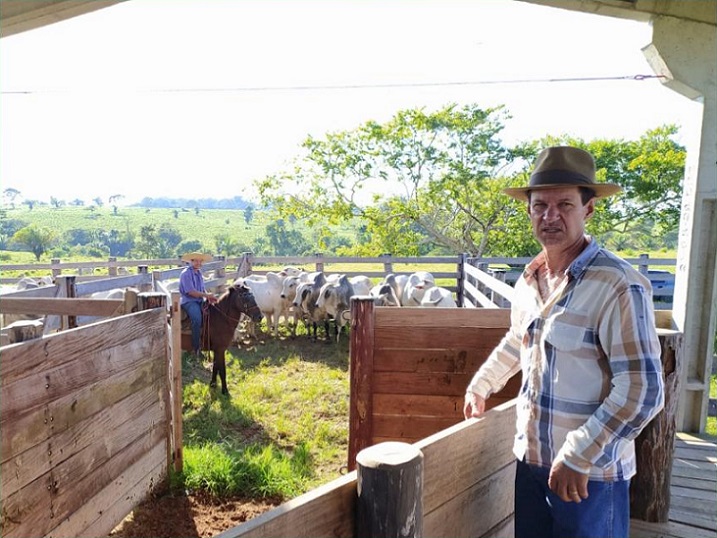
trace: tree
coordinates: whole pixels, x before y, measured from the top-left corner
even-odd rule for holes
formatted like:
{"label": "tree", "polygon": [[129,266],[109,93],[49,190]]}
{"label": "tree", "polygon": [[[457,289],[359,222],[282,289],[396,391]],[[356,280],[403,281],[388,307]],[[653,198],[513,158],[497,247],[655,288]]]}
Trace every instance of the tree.
{"label": "tree", "polygon": [[626,195],[600,202],[587,230],[598,236],[610,230],[627,230],[645,220],[666,225],[665,231],[678,222],[685,150],[671,139],[677,128],[669,126],[649,131],[637,141],[599,140],[588,142],[563,136],[525,143],[506,149],[498,139],[506,113],[502,107],[484,110],[473,104],[461,108],[451,105],[429,114],[420,109],[402,111],[384,124],[368,122],[351,131],[327,134],[324,139],[307,138],[293,170],[266,178],[257,184],[264,204],[277,212],[280,218],[299,217],[323,236],[330,225],[354,221],[366,224],[358,245],[343,252],[365,256],[388,251],[400,255],[424,255],[430,252],[453,254],[467,252],[476,255],[530,256],[540,249],[533,237],[525,206],[502,193],[503,187],[527,184],[530,167],[540,147],[567,142],[587,149],[595,155],[599,180],[607,178],[624,186]]}
{"label": "tree", "polygon": [[176,252],[177,246],[182,242],[182,237],[178,230],[167,223],[162,223],[158,228],[155,224],[141,226],[139,233],[139,239],[136,244],[135,248],[139,254],[147,258],[165,258],[174,256]]}
{"label": "tree", "polygon": [[109,195],[108,201],[113,208],[113,214],[117,215],[118,211],[118,204],[124,197],[124,195],[120,194],[115,194],[110,196]]}
{"label": "tree", "polygon": [[[365,242],[354,249],[356,255],[371,255],[380,252],[408,255],[420,255],[439,248],[451,253],[470,252],[480,257],[492,244],[504,244],[500,239],[515,228],[516,204],[508,197],[496,195],[502,188],[513,184],[524,176],[508,175],[509,167],[522,156],[503,147],[497,137],[507,116],[502,107],[483,110],[476,105],[449,105],[431,114],[419,109],[401,111],[384,125],[369,121],[353,131],[330,133],[322,140],[309,137],[303,144],[305,153],[292,172],[268,178],[258,185],[263,204],[276,209],[283,219],[293,215],[316,227],[325,227],[358,218],[366,222]],[[379,193],[372,196],[364,194],[368,190]],[[512,241],[522,248],[522,241]]]}
{"label": "tree", "polygon": [[16,208],[15,207],[15,200],[21,195],[20,191],[14,188],[6,188],[3,192],[4,197],[9,201],[12,209]]}
{"label": "tree", "polygon": [[244,219],[246,224],[249,225],[253,219],[254,213],[254,208],[250,203],[244,210]]}
{"label": "tree", "polygon": [[35,256],[38,262],[41,257],[52,245],[55,239],[55,235],[52,230],[45,228],[38,227],[34,225],[30,225],[19,230],[11,237],[12,241],[28,248]]}

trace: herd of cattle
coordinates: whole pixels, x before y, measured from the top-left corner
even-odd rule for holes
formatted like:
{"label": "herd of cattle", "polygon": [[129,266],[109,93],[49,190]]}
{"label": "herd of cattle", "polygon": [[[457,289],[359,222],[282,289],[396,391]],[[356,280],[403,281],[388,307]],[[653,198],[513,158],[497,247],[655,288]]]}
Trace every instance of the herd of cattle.
{"label": "herd of cattle", "polygon": [[[367,276],[348,277],[344,275],[307,272],[297,267],[286,267],[278,272],[268,272],[264,275],[254,274],[234,280],[236,284],[243,284],[250,288],[266,322],[269,332],[278,337],[280,325],[284,327],[295,337],[299,320],[304,324],[310,337],[317,340],[319,327],[323,327],[328,339],[330,322],[334,322],[334,334],[337,342],[344,327],[349,322],[350,302],[351,296],[371,296],[377,306],[402,307],[457,307],[456,303],[450,291],[437,285],[431,272],[420,271],[407,275],[388,274],[375,286]],[[33,279],[25,277],[10,288],[5,286],[3,291],[14,291],[52,284],[51,278]],[[96,293],[92,297],[120,299],[130,292],[136,296],[137,290],[130,288]],[[252,323],[241,325],[245,334],[255,338],[257,329]],[[163,283],[161,287],[167,294],[177,289],[178,280]],[[76,320],[81,325],[98,319],[81,317]],[[4,316],[2,327],[8,328],[11,316]],[[14,319],[26,318],[30,316],[18,316]],[[35,325],[43,320],[35,320]]]}
{"label": "herd of cattle", "polygon": [[297,321],[301,320],[306,326],[310,336],[316,339],[318,326],[322,325],[328,336],[330,319],[335,323],[335,336],[338,341],[343,327],[348,323],[351,296],[371,296],[377,306],[457,307],[450,291],[436,285],[432,274],[424,271],[416,272],[409,275],[388,275],[375,286],[367,276],[350,276],[335,274],[326,275],[322,272],[307,272],[295,267],[287,267],[278,273],[270,272],[265,275],[251,275],[235,280],[250,288],[271,332],[278,336],[279,325],[283,322],[292,335],[296,334]]}

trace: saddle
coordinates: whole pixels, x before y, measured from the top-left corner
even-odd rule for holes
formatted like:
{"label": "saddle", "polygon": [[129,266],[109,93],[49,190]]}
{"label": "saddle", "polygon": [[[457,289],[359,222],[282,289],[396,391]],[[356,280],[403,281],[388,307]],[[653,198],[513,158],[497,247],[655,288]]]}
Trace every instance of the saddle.
{"label": "saddle", "polygon": [[[202,319],[201,342],[208,342],[207,333],[206,335],[209,323],[209,303],[205,302],[202,306]],[[191,335],[191,321],[187,313],[184,309],[181,309],[181,333]]]}

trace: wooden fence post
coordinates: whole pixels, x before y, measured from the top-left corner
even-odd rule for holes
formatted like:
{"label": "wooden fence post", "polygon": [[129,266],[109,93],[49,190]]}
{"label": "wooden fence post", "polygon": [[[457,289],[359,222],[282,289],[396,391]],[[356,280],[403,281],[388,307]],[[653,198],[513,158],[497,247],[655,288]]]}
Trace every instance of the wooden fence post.
{"label": "wooden fence post", "polygon": [[458,262],[457,273],[457,281],[456,300],[458,307],[464,307],[464,294],[465,296],[464,282],[466,278],[465,266],[468,262],[469,253],[462,253],[459,258]]}
{"label": "wooden fence post", "polygon": [[170,440],[171,450],[171,460],[168,465],[173,462],[174,469],[177,473],[181,473],[183,469],[183,448],[182,439],[183,435],[182,394],[181,327],[181,317],[180,296],[179,292],[171,292],[171,317],[170,321],[171,353],[169,364],[168,382],[170,395],[169,402],[171,414],[171,436]]}
{"label": "wooden fence post", "polygon": [[[485,273],[488,273],[488,267],[489,267],[487,262],[478,262],[477,264],[473,264],[477,267],[477,269]],[[483,285],[480,281],[476,283],[476,287],[481,293],[485,294],[486,290],[486,288],[484,284]]]}
{"label": "wooden fence post", "polygon": [[119,275],[118,274],[117,267],[117,257],[109,257],[108,262],[108,274],[110,277]]}
{"label": "wooden fence post", "polygon": [[[139,287],[139,292],[147,292],[152,291],[153,285],[151,281],[145,284],[141,284]],[[139,274],[149,275],[148,265],[139,265],[137,269]]]}
{"label": "wooden fence post", "polygon": [[642,274],[646,276],[648,275],[649,271],[649,254],[640,254],[639,256],[640,262],[638,266],[638,271]]}
{"label": "wooden fence post", "polygon": [[392,257],[392,253],[385,253],[380,255],[380,257],[384,257],[389,259],[385,262],[383,264],[384,275],[389,275],[387,274],[393,273]]}
{"label": "wooden fence post", "polygon": [[214,256],[214,261],[221,261],[223,265],[215,270],[215,279],[224,279],[216,288],[216,294],[221,295],[226,289],[226,257],[222,255]]}
{"label": "wooden fence post", "polygon": [[[493,290],[491,290],[491,299],[493,303],[502,308],[506,307],[506,299],[501,295]],[[491,276],[504,283],[506,279],[506,271],[503,269],[495,269],[490,271]]]}
{"label": "wooden fence post", "polygon": [[661,358],[663,369],[665,404],[663,409],[645,428],[636,439],[635,446],[637,465],[637,474],[632,478],[630,486],[630,517],[650,522],[666,523],[669,519],[671,474],[673,461],[674,441],[676,430],[676,414],[679,397],[679,376],[682,360],[682,333],[658,329],[661,348]]}
{"label": "wooden fence post", "polygon": [[354,470],[356,466],[356,457],[359,452],[370,445],[372,440],[372,418],[373,414],[372,401],[374,334],[374,298],[363,296],[355,296],[351,298],[350,355],[350,428],[348,454],[348,470]]}
{"label": "wooden fence post", "polygon": [[52,258],[51,261],[51,271],[53,278],[54,279],[61,275],[61,260],[56,258]]}
{"label": "wooden fence post", "polygon": [[357,492],[358,498],[356,510],[356,536],[363,538],[417,538],[423,535],[422,487],[423,483],[423,454],[418,448],[407,443],[399,442],[384,442],[362,450],[357,457]]}
{"label": "wooden fence post", "polygon": [[323,272],[324,270],[323,253],[315,253],[314,255],[316,259],[315,264],[315,271],[319,272]]}
{"label": "wooden fence post", "polygon": [[243,252],[239,264],[237,268],[237,278],[244,278],[252,273],[252,260],[253,254],[250,252]]}
{"label": "wooden fence post", "polygon": [[[56,285],[56,296],[62,298],[72,298],[76,297],[76,276],[73,275],[57,276],[55,281]],[[60,316],[60,329],[64,330],[77,327],[76,316]]]}

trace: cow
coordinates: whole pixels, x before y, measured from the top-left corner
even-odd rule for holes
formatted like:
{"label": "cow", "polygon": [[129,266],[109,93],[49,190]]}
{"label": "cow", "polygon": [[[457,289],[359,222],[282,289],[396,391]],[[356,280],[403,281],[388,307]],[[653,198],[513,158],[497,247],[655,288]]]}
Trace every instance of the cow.
{"label": "cow", "polygon": [[369,295],[374,298],[374,304],[377,306],[401,307],[401,304],[393,288],[388,284],[384,282],[373,287],[370,291]]}
{"label": "cow", "polygon": [[401,297],[401,302],[402,306],[420,306],[423,297],[427,289],[429,289],[435,286],[435,279],[431,273],[423,271],[419,271],[413,273],[409,276]]}
{"label": "cow", "polygon": [[350,311],[350,298],[355,294],[353,285],[345,275],[341,275],[336,283],[328,282],[321,287],[318,300],[316,304],[318,308],[324,308],[329,316],[333,318],[336,325],[336,342],[339,342],[341,331],[348,320],[348,316]]}
{"label": "cow", "polygon": [[235,280],[235,284],[243,284],[250,288],[262,314],[266,318],[268,329],[276,337],[278,337],[279,324],[282,316],[294,336],[296,329],[296,317],[291,315],[289,308],[291,304],[281,297],[284,280],[284,276],[278,273],[271,272],[267,272],[263,279],[258,275],[249,275],[253,278],[240,278]]}
{"label": "cow", "polygon": [[300,283],[296,288],[293,306],[300,310],[302,318],[306,326],[309,337],[317,341],[317,329],[319,323],[323,323],[327,338],[329,333],[329,318],[326,309],[317,305],[318,299],[322,288],[327,282],[327,278],[323,272],[319,272],[309,281]]}
{"label": "cow", "polygon": [[444,288],[435,286],[426,290],[421,300],[420,307],[457,307],[457,304],[453,297],[452,293],[448,290]]}

